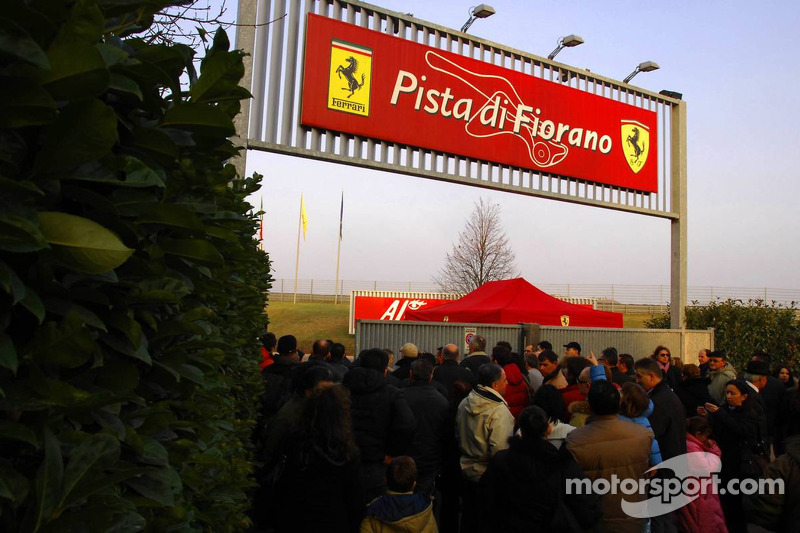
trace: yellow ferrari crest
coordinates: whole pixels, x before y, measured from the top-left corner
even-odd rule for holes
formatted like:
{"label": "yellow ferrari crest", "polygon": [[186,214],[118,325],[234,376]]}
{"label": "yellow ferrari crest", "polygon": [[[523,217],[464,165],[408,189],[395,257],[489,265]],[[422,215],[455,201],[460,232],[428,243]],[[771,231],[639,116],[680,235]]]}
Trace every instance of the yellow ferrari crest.
{"label": "yellow ferrari crest", "polygon": [[569,315],[562,315],[560,318],[561,325],[564,327],[568,327],[570,322],[570,318]]}
{"label": "yellow ferrari crest", "polygon": [[648,157],[650,144],[649,139],[649,128],[641,123],[631,120],[622,120],[621,129],[622,149],[626,160],[629,166],[634,173],[638,173],[644,166]]}
{"label": "yellow ferrari crest", "polygon": [[369,116],[372,61],[372,49],[333,39],[331,45],[331,56],[329,78],[328,103],[327,107],[330,109],[363,116]]}

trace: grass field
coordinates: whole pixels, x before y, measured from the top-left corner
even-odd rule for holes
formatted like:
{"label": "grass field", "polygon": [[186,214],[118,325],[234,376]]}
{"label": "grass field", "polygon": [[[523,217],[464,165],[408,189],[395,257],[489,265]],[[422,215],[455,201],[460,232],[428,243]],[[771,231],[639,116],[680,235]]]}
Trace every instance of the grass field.
{"label": "grass field", "polygon": [[[352,354],[354,349],[354,336],[348,334],[349,304],[313,303],[270,302],[267,309],[270,323],[269,330],[273,332],[279,337],[288,334],[297,336],[299,349],[306,353],[310,353],[313,342],[318,339],[332,339],[345,345],[348,354]],[[624,314],[624,328],[643,328],[645,320],[650,319],[650,314]]]}

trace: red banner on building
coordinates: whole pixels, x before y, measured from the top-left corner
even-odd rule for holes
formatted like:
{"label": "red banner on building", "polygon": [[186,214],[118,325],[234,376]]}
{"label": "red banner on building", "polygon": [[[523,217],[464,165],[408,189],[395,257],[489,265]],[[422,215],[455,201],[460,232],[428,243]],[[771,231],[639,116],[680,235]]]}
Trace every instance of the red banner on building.
{"label": "red banner on building", "polygon": [[354,330],[355,322],[360,319],[371,320],[393,320],[398,321],[403,319],[407,310],[415,310],[432,308],[454,300],[448,299],[418,298],[357,296],[354,298],[353,311],[353,323],[350,330]]}
{"label": "red banner on building", "polygon": [[301,120],[302,124],[473,158],[642,191],[657,192],[657,116],[654,112],[512,70],[310,13],[307,22]]}

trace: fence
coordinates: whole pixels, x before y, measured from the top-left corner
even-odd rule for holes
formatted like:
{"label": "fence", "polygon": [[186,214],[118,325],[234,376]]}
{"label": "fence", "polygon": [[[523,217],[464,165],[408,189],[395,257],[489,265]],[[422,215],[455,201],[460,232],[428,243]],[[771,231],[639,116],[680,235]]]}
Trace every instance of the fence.
{"label": "fence", "polygon": [[[669,285],[567,284],[539,284],[538,288],[556,297],[575,298],[592,298],[596,300],[597,309],[620,312],[640,312],[644,313],[663,312],[669,303],[670,291]],[[756,288],[701,286],[690,286],[687,291],[689,303],[696,302],[701,305],[717,300],[738,299],[743,301],[760,299],[769,302],[773,301],[788,306],[800,301],[800,289]],[[438,287],[432,282],[361,281],[339,280],[339,303],[347,303],[350,291],[358,290],[381,291],[438,292]],[[333,302],[337,294],[335,280],[302,279],[297,281],[297,302]],[[273,285],[269,300],[276,301],[293,301],[294,279],[276,279]]]}
{"label": "fence", "polygon": [[356,354],[362,349],[372,347],[389,348],[396,352],[405,342],[413,342],[423,351],[434,352],[437,347],[450,343],[458,345],[462,351],[469,334],[485,336],[489,348],[501,340],[509,341],[520,354],[526,344],[534,344],[540,340],[549,340],[557,352],[561,352],[560,347],[568,342],[577,341],[582,345],[585,354],[592,350],[597,354],[605,347],[614,346],[622,353],[630,353],[637,359],[651,354],[656,345],[668,346],[673,355],[681,357],[684,361],[696,363],[697,352],[702,348],[714,349],[714,330],[609,329],[601,328],[580,328],[530,325],[496,325],[478,324],[359,320],[356,327],[355,342]]}

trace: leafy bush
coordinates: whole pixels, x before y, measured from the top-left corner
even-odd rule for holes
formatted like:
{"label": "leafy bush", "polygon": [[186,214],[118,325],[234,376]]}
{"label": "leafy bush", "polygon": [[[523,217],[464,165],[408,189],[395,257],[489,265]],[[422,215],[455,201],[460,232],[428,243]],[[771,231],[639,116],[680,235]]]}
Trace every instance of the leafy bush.
{"label": "leafy bush", "polygon": [[[791,366],[794,372],[800,369],[800,322],[797,317],[797,310],[794,304],[787,306],[762,300],[750,300],[746,303],[740,300],[729,299],[725,301],[715,301],[706,306],[693,305],[686,308],[686,328],[691,329],[700,329],[715,328],[715,348],[726,352],[737,369],[741,370],[756,350],[762,350],[772,355],[773,364],[786,364]],[[653,316],[646,323],[647,328],[669,328],[669,311],[665,314]]]}
{"label": "leafy bush", "polygon": [[95,0],[25,2],[13,0],[0,19],[0,315],[0,531],[243,530],[251,465],[248,443],[261,390],[256,337],[265,322],[265,295],[270,283],[268,259],[253,239],[257,222],[245,197],[258,189],[260,176],[239,180],[227,160],[238,152],[231,142],[234,118],[248,92],[237,86],[243,72],[241,51],[230,51],[226,35],[219,31],[202,59],[199,78],[193,66],[194,51],[187,46],[151,44],[135,37],[166,2]]}

